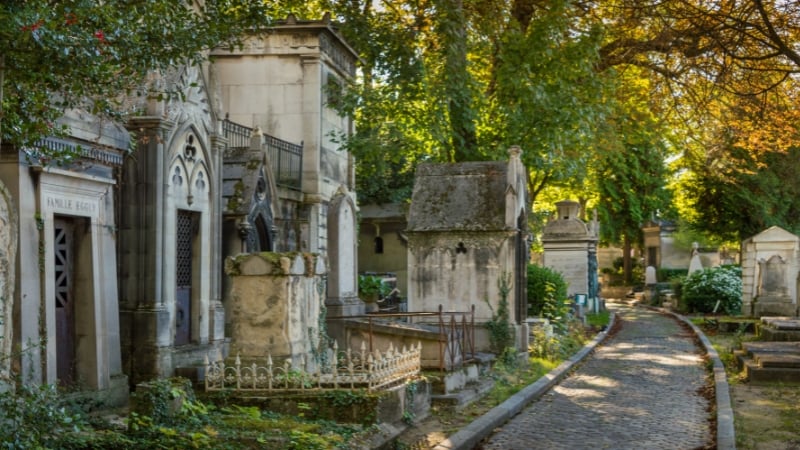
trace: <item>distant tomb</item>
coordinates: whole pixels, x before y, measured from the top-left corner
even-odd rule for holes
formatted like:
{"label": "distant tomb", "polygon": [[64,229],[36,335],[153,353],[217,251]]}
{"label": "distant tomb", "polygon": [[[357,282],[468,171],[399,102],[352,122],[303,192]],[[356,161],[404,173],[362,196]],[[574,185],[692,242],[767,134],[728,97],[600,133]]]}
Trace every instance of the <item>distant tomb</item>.
{"label": "distant tomb", "polygon": [[775,226],[743,241],[742,275],[743,287],[742,297],[744,313],[756,316],[797,316],[797,286],[800,269],[800,237],[793,234],[779,227]]}
{"label": "distant tomb", "polygon": [[568,285],[567,292],[568,296],[585,295],[590,301],[598,297],[597,270],[597,247],[599,226],[596,216],[590,222],[586,223],[579,218],[580,204],[574,201],[567,200],[556,203],[558,216],[555,220],[551,220],[545,227],[542,239],[544,250],[544,266],[561,273]]}

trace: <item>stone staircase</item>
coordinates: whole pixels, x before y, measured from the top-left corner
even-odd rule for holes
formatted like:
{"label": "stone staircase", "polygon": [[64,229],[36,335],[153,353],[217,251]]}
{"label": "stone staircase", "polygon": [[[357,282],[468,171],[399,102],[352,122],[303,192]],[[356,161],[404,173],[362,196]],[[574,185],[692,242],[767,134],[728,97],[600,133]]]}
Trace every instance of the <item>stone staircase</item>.
{"label": "stone staircase", "polygon": [[431,401],[433,405],[453,411],[459,411],[488,393],[494,385],[494,379],[485,375],[489,371],[494,360],[494,355],[483,353],[477,353],[472,363],[467,364],[458,369],[430,377],[431,385]]}
{"label": "stone staircase", "polygon": [[739,366],[743,370],[745,378],[750,382],[756,384],[777,382],[788,383],[800,383],[800,318],[788,317],[763,317],[757,329],[760,341],[744,342],[741,349],[734,352]]}

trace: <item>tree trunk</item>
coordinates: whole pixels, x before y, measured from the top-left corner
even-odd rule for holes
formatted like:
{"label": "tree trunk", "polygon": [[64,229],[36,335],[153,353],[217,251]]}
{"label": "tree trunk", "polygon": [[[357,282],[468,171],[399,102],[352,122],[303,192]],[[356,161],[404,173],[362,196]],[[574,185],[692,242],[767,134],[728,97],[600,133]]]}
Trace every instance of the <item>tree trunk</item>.
{"label": "tree trunk", "polygon": [[475,114],[472,107],[471,94],[471,77],[468,71],[467,46],[466,37],[467,33],[462,0],[445,0],[441,2],[443,8],[440,19],[440,31],[445,53],[444,59],[445,94],[448,100],[448,115],[450,126],[452,146],[451,162],[475,161],[477,157],[477,135],[475,127]]}
{"label": "tree trunk", "polygon": [[623,265],[624,281],[625,285],[632,285],[632,268],[631,247],[631,243],[629,235],[625,234],[623,238]]}

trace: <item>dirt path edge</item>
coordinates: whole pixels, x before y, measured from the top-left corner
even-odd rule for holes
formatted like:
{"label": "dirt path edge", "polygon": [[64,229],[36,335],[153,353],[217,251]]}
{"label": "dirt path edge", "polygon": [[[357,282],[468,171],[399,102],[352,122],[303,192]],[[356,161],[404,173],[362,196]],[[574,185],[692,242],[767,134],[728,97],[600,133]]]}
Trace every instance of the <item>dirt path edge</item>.
{"label": "dirt path edge", "polygon": [[713,363],[713,374],[715,386],[717,425],[716,436],[717,450],[736,450],[734,424],[734,416],[731,402],[730,389],[727,379],[725,368],[717,352],[703,332],[686,317],[663,308],[654,308],[657,310],[673,316],[690,327],[703,345],[708,356]]}

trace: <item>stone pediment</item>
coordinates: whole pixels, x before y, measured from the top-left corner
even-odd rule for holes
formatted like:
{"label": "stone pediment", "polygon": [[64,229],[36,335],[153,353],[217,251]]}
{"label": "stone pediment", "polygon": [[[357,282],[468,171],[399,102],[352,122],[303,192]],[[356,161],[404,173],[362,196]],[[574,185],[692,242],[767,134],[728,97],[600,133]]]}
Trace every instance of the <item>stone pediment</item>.
{"label": "stone pediment", "polygon": [[265,203],[269,205],[276,196],[272,175],[265,153],[260,149],[239,148],[227,150],[223,159],[223,179],[222,190],[224,215],[238,215],[247,216],[257,204]]}
{"label": "stone pediment", "polygon": [[567,219],[554,221],[547,224],[544,229],[544,235],[548,237],[571,237],[575,236],[580,237],[585,237],[589,235],[589,231],[587,225],[579,219]]}
{"label": "stone pediment", "polygon": [[182,98],[171,99],[166,105],[166,114],[169,120],[179,125],[186,122],[193,123],[195,127],[202,130],[206,135],[214,131],[211,108],[205,81],[198,67],[194,66],[186,66],[171,76],[168,84],[181,94]]}
{"label": "stone pediment", "polygon": [[746,243],[751,242],[796,242],[800,241],[800,237],[778,226],[773,226],[743,241]]}
{"label": "stone pediment", "polygon": [[587,223],[579,218],[580,204],[576,201],[566,200],[556,203],[557,209],[557,215],[555,219],[548,222],[544,227],[542,241],[555,240],[591,240],[596,241],[598,228],[596,213],[592,222]]}

